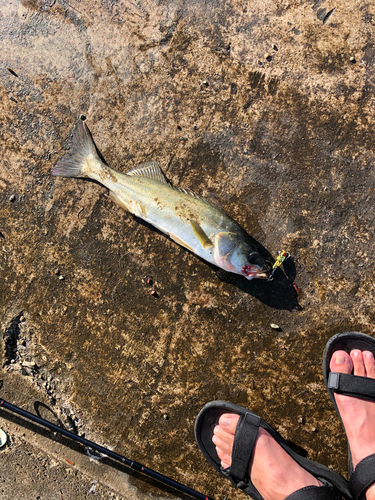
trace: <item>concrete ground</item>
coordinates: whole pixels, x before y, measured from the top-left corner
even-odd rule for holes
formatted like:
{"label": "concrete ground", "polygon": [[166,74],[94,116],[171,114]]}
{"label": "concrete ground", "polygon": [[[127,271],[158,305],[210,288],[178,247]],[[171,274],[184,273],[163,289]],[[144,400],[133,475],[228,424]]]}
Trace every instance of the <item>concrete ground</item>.
{"label": "concrete ground", "polygon": [[[2,62],[0,70],[0,262],[1,398],[33,412],[35,403],[44,403],[65,427],[212,497],[244,498],[206,464],[195,443],[193,428],[196,415],[206,402],[221,398],[252,408],[309,456],[347,476],[346,439],[326,393],[321,371],[322,353],[327,340],[338,331],[357,330],[374,336],[374,206],[375,4],[350,0],[339,4],[329,0],[225,0],[86,0],[0,0],[0,36]],[[72,129],[82,113],[107,164],[123,172],[147,161],[158,161],[172,185],[191,188],[231,214],[274,258],[281,249],[292,254],[285,266],[287,277],[279,270],[272,282],[249,280],[217,270],[109,201],[106,188],[88,180],[51,177],[51,168],[70,146]],[[0,410],[0,425],[9,435],[8,445],[0,449],[0,491],[3,499],[168,498],[178,495],[110,464],[91,460],[83,451]]]}

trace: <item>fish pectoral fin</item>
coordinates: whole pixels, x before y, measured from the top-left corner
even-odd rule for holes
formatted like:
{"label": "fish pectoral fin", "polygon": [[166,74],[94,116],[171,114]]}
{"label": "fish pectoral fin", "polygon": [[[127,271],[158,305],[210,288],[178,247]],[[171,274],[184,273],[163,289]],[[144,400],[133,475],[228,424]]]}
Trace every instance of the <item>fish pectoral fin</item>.
{"label": "fish pectoral fin", "polygon": [[109,194],[109,199],[121,207],[128,211],[130,211],[129,207],[127,206],[125,202],[112,191],[110,191]]}
{"label": "fish pectoral fin", "polygon": [[162,171],[158,163],[154,161],[152,161],[143,164],[127,172],[126,175],[133,176],[143,177],[151,179],[165,184],[169,184]]}
{"label": "fish pectoral fin", "polygon": [[168,233],[171,239],[176,242],[176,243],[193,252],[194,252],[192,248],[186,243],[178,237],[170,233]]}
{"label": "fish pectoral fin", "polygon": [[189,220],[195,235],[200,243],[205,250],[209,249],[213,247],[213,243],[196,220]]}

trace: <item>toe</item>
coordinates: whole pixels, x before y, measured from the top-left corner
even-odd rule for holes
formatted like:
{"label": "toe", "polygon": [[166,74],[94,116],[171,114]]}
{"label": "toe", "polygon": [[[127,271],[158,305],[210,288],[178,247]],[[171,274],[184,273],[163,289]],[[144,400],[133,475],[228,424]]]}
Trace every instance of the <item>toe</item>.
{"label": "toe", "polygon": [[224,441],[216,434],[215,434],[212,439],[213,443],[215,444],[216,452],[221,462],[222,467],[225,468],[230,467],[231,463],[231,461],[232,445],[229,444]]}
{"label": "toe", "polygon": [[363,357],[366,373],[367,377],[371,378],[375,378],[375,361],[373,353],[369,351],[363,351],[362,357]]}
{"label": "toe", "polygon": [[222,431],[225,432],[234,436],[239,418],[239,415],[235,414],[222,414],[219,420],[219,426]]}
{"label": "toe", "polygon": [[212,441],[215,445],[217,449],[218,448],[228,455],[230,456],[232,452],[233,444],[233,440],[231,441],[225,440],[227,439],[222,439],[221,435],[219,433],[215,433],[213,437],[212,436]]}
{"label": "toe", "polygon": [[234,434],[226,432],[225,428],[224,430],[220,425],[217,425],[214,429],[214,436],[221,439],[223,441],[229,446],[231,447],[233,446],[234,438]]}
{"label": "toe", "polygon": [[365,366],[362,354],[362,351],[358,350],[359,349],[355,349],[351,351],[350,356],[353,362],[354,369],[353,370],[354,375],[361,376],[365,376],[366,374]]}
{"label": "toe", "polygon": [[230,467],[231,463],[231,457],[233,446],[235,432],[239,418],[239,415],[235,414],[223,414],[219,420],[219,424],[214,429],[214,434],[212,440],[215,445],[217,454],[220,460],[221,460],[221,464],[224,469]]}
{"label": "toe", "polygon": [[221,448],[217,447],[216,446],[216,451],[220,460],[221,460],[221,466],[225,469],[231,466],[231,456],[225,453]]}
{"label": "toe", "polygon": [[347,352],[339,350],[339,351],[334,352],[331,358],[330,364],[330,368],[331,372],[345,373],[350,374],[353,368],[353,363],[351,358]]}

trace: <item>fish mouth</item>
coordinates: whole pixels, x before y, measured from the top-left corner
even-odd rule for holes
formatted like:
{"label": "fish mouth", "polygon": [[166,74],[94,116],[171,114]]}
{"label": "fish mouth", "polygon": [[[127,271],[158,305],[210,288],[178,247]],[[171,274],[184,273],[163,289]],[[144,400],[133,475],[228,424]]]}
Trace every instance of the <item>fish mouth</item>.
{"label": "fish mouth", "polygon": [[266,271],[264,271],[256,273],[253,277],[259,279],[267,279],[269,278],[269,274],[268,270]]}
{"label": "fish mouth", "polygon": [[269,278],[269,274],[268,271],[255,271],[257,272],[250,273],[246,275],[246,278],[250,280],[255,278],[258,279],[267,279]]}
{"label": "fish mouth", "polygon": [[268,279],[269,277],[269,270],[266,268],[254,268],[254,266],[246,265],[242,268],[242,273],[244,274],[246,278],[250,280],[254,278],[261,279]]}

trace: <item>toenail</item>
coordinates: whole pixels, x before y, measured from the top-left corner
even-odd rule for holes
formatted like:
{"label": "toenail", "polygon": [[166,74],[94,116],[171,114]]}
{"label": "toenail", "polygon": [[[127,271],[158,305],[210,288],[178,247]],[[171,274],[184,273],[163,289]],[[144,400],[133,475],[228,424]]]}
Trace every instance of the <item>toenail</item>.
{"label": "toenail", "polygon": [[231,422],[231,419],[228,417],[224,417],[220,420],[220,424],[223,426],[229,426]]}
{"label": "toenail", "polygon": [[218,434],[219,432],[219,426],[215,426],[214,431],[215,434]]}
{"label": "toenail", "polygon": [[360,354],[360,352],[358,351],[354,351],[353,354],[354,357],[358,357]]}
{"label": "toenail", "polygon": [[217,437],[215,435],[212,437],[212,441],[215,445],[217,441]]}
{"label": "toenail", "polygon": [[345,357],[343,356],[339,356],[335,357],[335,363],[338,364],[344,364],[345,362]]}
{"label": "toenail", "polygon": [[369,353],[366,353],[366,358],[368,359],[372,359],[373,358],[373,354],[371,352],[367,352]]}

